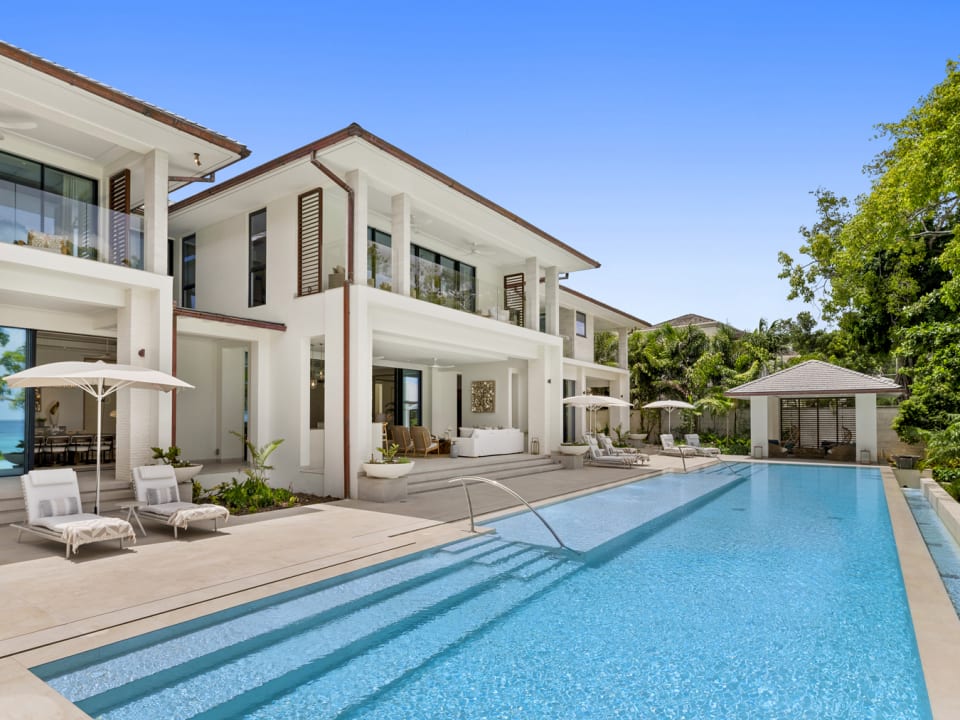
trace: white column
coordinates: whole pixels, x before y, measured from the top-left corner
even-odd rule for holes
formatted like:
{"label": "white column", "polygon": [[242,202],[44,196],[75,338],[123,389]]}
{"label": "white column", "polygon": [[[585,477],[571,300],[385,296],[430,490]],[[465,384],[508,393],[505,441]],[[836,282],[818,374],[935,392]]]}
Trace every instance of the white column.
{"label": "white column", "polygon": [[353,253],[353,283],[366,285],[368,268],[367,255],[368,199],[368,187],[366,175],[361,170],[352,170],[346,173],[346,180],[354,192],[354,235],[355,243]]}
{"label": "white column", "polygon": [[629,332],[629,328],[620,328],[618,331],[618,367],[629,370],[628,348]]}
{"label": "white column", "polygon": [[406,296],[410,295],[410,249],[412,232],[411,227],[411,201],[409,195],[403,193],[393,196],[391,200],[392,212],[392,284],[393,292]]}
{"label": "white column", "polygon": [[[130,479],[132,467],[152,463],[152,446],[160,446],[165,439],[169,444],[169,421],[164,436],[160,434],[159,421],[160,393],[153,390],[128,389],[117,392],[117,414],[115,446],[116,460],[116,479],[123,480]],[[157,368],[159,353],[155,302],[157,293],[146,290],[127,290],[125,306],[117,310],[117,363]],[[166,403],[169,418],[169,398]]]}
{"label": "white column", "polygon": [[544,269],[545,279],[545,310],[546,320],[545,333],[552,335],[559,335],[559,313],[560,303],[559,298],[560,294],[559,289],[559,275],[557,266],[551,266]]}
{"label": "white column", "polygon": [[525,279],[525,325],[526,329],[539,330],[539,265],[536,257],[531,257],[526,260],[524,273]]}
{"label": "white column", "polygon": [[350,373],[349,387],[350,399],[350,457],[349,462],[350,496],[354,498],[358,496],[357,477],[361,464],[369,458],[373,450],[370,430],[372,421],[373,394],[372,389],[372,330],[367,320],[368,313],[366,303],[369,293],[362,292],[360,288],[353,288],[351,292]]}
{"label": "white column", "polygon": [[871,463],[878,460],[877,449],[878,439],[877,426],[876,395],[870,394],[856,394],[855,398],[856,432],[856,462],[860,461],[862,451],[869,451]]}
{"label": "white column", "polygon": [[768,405],[766,397],[750,397],[751,456],[753,453],[753,448],[757,446],[761,447],[761,453],[762,457],[769,457],[768,438]]}
{"label": "white column", "polygon": [[168,188],[169,162],[167,152],[160,150],[155,150],[145,156],[144,173],[144,269],[149,272],[162,275],[167,275],[168,203]]}

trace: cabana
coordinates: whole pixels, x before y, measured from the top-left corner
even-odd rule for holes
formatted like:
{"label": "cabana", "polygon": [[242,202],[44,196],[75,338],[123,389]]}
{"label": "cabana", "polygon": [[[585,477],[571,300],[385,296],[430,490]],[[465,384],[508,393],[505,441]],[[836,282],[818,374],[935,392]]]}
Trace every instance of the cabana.
{"label": "cabana", "polygon": [[871,463],[877,460],[877,422],[876,395],[899,395],[903,389],[895,382],[886,378],[868,375],[817,360],[810,360],[728,390],[724,395],[734,398],[749,398],[751,410],[751,443],[754,457],[788,456],[813,457]]}

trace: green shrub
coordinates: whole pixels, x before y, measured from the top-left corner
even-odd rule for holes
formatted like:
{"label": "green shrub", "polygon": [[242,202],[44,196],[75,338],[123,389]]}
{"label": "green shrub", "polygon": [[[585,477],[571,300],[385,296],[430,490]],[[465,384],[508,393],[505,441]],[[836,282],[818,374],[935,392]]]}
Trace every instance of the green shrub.
{"label": "green shrub", "polygon": [[741,436],[721,436],[710,433],[700,433],[701,446],[710,447],[718,447],[724,455],[748,455],[750,452],[750,438]]}
{"label": "green shrub", "polygon": [[[285,507],[297,503],[296,495],[287,489],[271,487],[268,483],[268,472],[273,467],[267,464],[267,459],[284,440],[278,439],[257,448],[250,440],[244,440],[250,459],[249,465],[242,470],[247,479],[240,481],[233,477],[229,483],[222,483],[211,490],[206,499],[212,502],[226,506],[232,512],[240,514],[276,507]],[[195,484],[194,490],[195,496],[198,491]],[[234,434],[243,439],[239,432]]]}

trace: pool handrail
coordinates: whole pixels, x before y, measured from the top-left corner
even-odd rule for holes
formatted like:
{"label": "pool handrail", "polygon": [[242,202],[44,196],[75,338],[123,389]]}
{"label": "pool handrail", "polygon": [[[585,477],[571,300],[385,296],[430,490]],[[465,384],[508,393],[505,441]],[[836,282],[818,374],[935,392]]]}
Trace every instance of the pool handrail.
{"label": "pool handrail", "polygon": [[561,548],[572,552],[576,552],[564,544],[558,535],[546,520],[526,500],[513,490],[495,480],[490,479],[478,476],[461,476],[461,477],[449,479],[448,483],[460,482],[464,490],[466,496],[470,518],[470,533],[476,533],[475,526],[474,515],[471,498],[467,484],[467,481],[472,481],[484,483],[502,489],[523,503],[543,524],[550,532]]}

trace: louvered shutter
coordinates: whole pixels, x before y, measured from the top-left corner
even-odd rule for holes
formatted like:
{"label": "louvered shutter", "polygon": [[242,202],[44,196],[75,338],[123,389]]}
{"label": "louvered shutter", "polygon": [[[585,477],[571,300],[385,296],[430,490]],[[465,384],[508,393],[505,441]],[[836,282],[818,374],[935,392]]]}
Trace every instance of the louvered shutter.
{"label": "louvered shutter", "polygon": [[319,293],[322,289],[322,220],[323,214],[322,189],[318,188],[298,196],[298,254],[299,258],[298,275],[299,296]]}
{"label": "louvered shutter", "polygon": [[130,171],[125,169],[111,177],[109,181],[109,208],[110,212],[109,231],[109,261],[114,264],[125,264],[128,258],[128,245],[130,225]]}
{"label": "louvered shutter", "polygon": [[525,327],[524,317],[525,297],[525,277],[523,273],[516,273],[504,276],[504,308],[511,312],[511,321],[515,324],[521,327]]}

